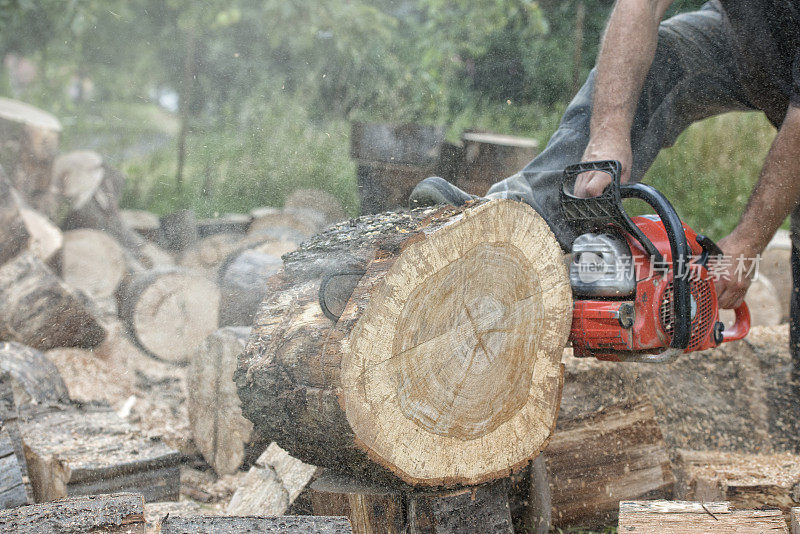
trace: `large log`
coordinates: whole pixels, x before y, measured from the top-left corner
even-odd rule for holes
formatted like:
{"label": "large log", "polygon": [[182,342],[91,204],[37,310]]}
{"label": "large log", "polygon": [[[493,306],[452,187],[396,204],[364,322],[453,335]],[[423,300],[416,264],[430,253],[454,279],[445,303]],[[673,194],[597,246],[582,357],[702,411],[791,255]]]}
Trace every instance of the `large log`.
{"label": "large log", "polygon": [[656,501],[624,501],[620,503],[618,532],[634,532],[638,534],[699,534],[712,532],[716,534],[743,534],[788,533],[786,523],[780,510],[738,510],[733,508],[726,502],[709,502],[703,503],[655,500]]}
{"label": "large log", "polygon": [[121,420],[114,412],[104,409],[79,409],[70,407],[61,410],[37,413],[21,422],[21,427],[30,474],[37,502],[55,500],[69,496],[86,495],[119,491],[140,491],[148,502],[178,499],[180,479],[179,467],[180,455],[159,441],[142,436],[136,428]]}
{"label": "large log", "polygon": [[200,276],[176,269],[158,269],[145,272],[132,277],[121,286],[118,292],[119,311],[128,331],[140,348],[152,356],[162,360],[179,363],[187,361],[190,356],[196,352],[202,341],[218,328],[219,291],[215,284]]}
{"label": "large log", "polygon": [[64,346],[74,346],[88,348],[98,345],[105,338],[105,330],[95,318],[96,311],[85,298],[70,288],[55,276],[53,272],[31,253],[24,253],[0,267],[0,338],[16,341],[43,350]]}
{"label": "large log", "polygon": [[101,532],[109,534],[145,534],[144,504],[141,494],[121,493],[110,495],[96,495],[72,498],[51,502],[22,507],[11,510],[0,511],[0,530],[20,534],[55,534]]}
{"label": "large log", "polygon": [[243,417],[240,402],[233,379],[233,375],[239,354],[243,351],[250,333],[250,328],[242,327],[237,328],[229,327],[220,329],[207,337],[191,360],[188,372],[188,407],[189,421],[196,446],[208,463],[219,475],[234,474],[242,464],[245,454],[245,446],[251,441],[252,423]]}
{"label": "large log", "polygon": [[31,237],[21,213],[17,200],[9,183],[0,170],[0,265],[11,259],[24,250],[28,245]]}
{"label": "large log", "polygon": [[[355,473],[376,470],[367,457],[409,482],[417,484],[479,483],[505,476],[514,468],[526,465],[545,445],[553,429],[558,409],[562,379],[561,355],[571,323],[571,293],[561,251],[545,222],[529,206],[511,201],[494,201],[461,208],[430,209],[373,216],[337,225],[285,256],[284,270],[270,279],[268,293],[247,349],[240,359],[235,378],[245,414],[258,431],[307,463]],[[357,284],[347,302],[338,321],[323,312],[319,302],[322,281],[343,273]]]}
{"label": "large log", "polygon": [[50,217],[54,217],[57,207],[57,187],[54,186],[51,174],[51,167],[57,154],[61,132],[61,126],[58,120],[50,114],[27,104],[6,98],[0,98],[0,165],[7,170],[11,183],[35,209]]}

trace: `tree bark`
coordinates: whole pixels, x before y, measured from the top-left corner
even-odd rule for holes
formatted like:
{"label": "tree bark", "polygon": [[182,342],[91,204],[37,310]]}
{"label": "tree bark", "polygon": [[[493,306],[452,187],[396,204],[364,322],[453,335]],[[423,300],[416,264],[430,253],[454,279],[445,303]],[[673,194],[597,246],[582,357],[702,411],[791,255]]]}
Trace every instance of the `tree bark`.
{"label": "tree bark", "polygon": [[416,534],[432,534],[436,533],[455,534],[474,532],[476,528],[483,532],[514,534],[508,500],[508,487],[507,480],[500,480],[489,484],[471,488],[463,488],[447,492],[413,495],[409,504],[408,515],[409,531]]}
{"label": "tree bark", "polygon": [[15,396],[17,405],[35,404],[40,405],[56,404],[69,401],[69,396],[67,388],[57,368],[47,358],[44,354],[30,347],[13,342],[0,342],[0,371],[8,372],[13,383],[17,385]]}
{"label": "tree bark", "polygon": [[0,267],[0,338],[16,341],[41,350],[46,350],[57,347],[76,347],[91,348],[101,343],[107,333],[96,319],[96,311],[88,300],[64,284],[37,258],[29,253],[23,253],[13,260]]}
{"label": "tree bark", "polygon": [[278,534],[351,534],[352,530],[346,518],[336,517],[318,517],[296,516],[272,517],[221,517],[205,516],[189,517],[169,516],[159,523],[160,534],[183,534],[189,532],[196,534],[238,534],[244,532],[264,532]]}
{"label": "tree bark", "polygon": [[[245,414],[261,435],[274,439],[293,455],[311,464],[362,474],[377,470],[369,458],[412,484],[473,484],[506,476],[513,468],[525,466],[545,445],[553,429],[559,403],[562,379],[561,356],[571,321],[571,292],[560,248],[542,218],[526,205],[511,201],[494,201],[461,208],[432,209],[376,215],[335,226],[284,257],[284,270],[272,277],[248,348],[240,358],[235,378]],[[349,277],[353,294],[347,299],[347,283],[336,288],[336,299],[348,302],[337,322],[320,308],[320,286],[334,274]]]}

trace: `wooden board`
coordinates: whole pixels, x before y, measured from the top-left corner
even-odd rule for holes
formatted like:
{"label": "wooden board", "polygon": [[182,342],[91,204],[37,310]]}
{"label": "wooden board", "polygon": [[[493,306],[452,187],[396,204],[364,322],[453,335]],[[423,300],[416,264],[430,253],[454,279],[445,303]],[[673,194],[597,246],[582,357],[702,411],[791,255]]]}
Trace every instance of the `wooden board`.
{"label": "wooden board", "polygon": [[22,422],[21,429],[32,482],[37,501],[47,501],[72,496],[124,491],[141,491],[147,501],[177,500],[179,492],[179,454],[159,441],[145,437],[129,424],[123,421],[112,411],[101,409],[81,409],[69,407],[61,410],[38,413]]}
{"label": "wooden board", "polygon": [[167,516],[160,524],[160,534],[233,534],[246,533],[277,534],[351,534],[352,530],[346,517],[313,517],[295,516],[273,517],[179,517]]}
{"label": "wooden board", "polygon": [[638,534],[697,534],[701,533],[730,534],[746,534],[787,533],[786,523],[780,510],[736,510],[726,502],[713,502],[701,503],[658,500],[654,501],[624,501],[620,503],[618,532],[622,533],[631,532]]}

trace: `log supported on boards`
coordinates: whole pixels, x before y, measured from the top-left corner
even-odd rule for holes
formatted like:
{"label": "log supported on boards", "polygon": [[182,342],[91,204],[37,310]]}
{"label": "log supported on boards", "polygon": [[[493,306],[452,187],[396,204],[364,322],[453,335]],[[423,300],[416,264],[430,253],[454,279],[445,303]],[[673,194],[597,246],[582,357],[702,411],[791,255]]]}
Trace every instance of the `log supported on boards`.
{"label": "log supported on boards", "polygon": [[[271,437],[295,456],[313,465],[364,472],[376,470],[367,457],[414,484],[477,483],[501,477],[538,454],[554,429],[562,381],[561,355],[571,322],[571,293],[561,251],[546,223],[526,204],[502,200],[455,208],[432,209],[370,216],[335,226],[284,257],[284,271],[273,276],[247,349],[241,358],[235,375],[244,412],[262,435]],[[319,299],[333,304],[323,312]]]}

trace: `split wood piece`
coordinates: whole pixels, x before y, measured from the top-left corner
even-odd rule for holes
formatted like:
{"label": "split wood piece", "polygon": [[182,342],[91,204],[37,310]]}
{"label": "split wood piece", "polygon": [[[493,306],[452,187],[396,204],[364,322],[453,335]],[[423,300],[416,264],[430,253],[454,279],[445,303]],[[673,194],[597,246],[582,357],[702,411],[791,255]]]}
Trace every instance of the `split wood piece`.
{"label": "split wood piece", "polygon": [[619,501],[644,498],[671,498],[675,481],[665,443],[655,418],[655,413],[649,401],[641,400],[634,403],[607,407],[592,415],[570,421],[560,422],[544,454],[550,482],[552,505],[552,521],[554,526],[594,526],[611,524],[617,515]]}
{"label": "split wood piece", "polygon": [[53,115],[25,103],[5,98],[0,98],[0,163],[8,172],[11,183],[31,205],[35,209],[50,217],[54,217],[57,207],[57,190],[52,181],[51,168],[58,151],[60,137],[62,129],[60,123]]}
{"label": "split wood piece", "polygon": [[268,516],[283,515],[310,481],[317,468],[292,457],[273,442],[250,469],[228,504],[225,515],[241,516],[264,515]]}
{"label": "split wood piece", "polygon": [[314,515],[327,516],[347,516],[352,526],[354,534],[401,534],[406,532],[405,509],[403,494],[399,489],[375,484],[368,484],[343,477],[325,471],[313,481],[308,492]]}
{"label": "split wood piece", "polygon": [[2,371],[0,375],[0,429],[8,435],[22,480],[24,492],[26,497],[24,504],[34,504],[34,494],[28,471],[23,442],[19,426],[19,412],[15,399],[15,395],[12,387],[13,381],[9,373]]}
{"label": "split wood piece", "polygon": [[31,237],[20,211],[19,205],[16,199],[11,186],[0,170],[0,265],[10,260],[28,247]]}
{"label": "split wood piece", "polygon": [[229,233],[242,235],[246,233],[253,218],[248,214],[242,214],[231,213],[225,214],[218,217],[203,219],[197,221],[197,229],[198,235],[201,239],[222,233]]}
{"label": "split wood piece", "polygon": [[[554,428],[562,384],[561,356],[571,322],[571,292],[559,245],[541,217],[524,203],[500,200],[459,208],[430,209],[365,217],[335,226],[284,257],[284,271],[272,277],[248,348],[240,359],[235,378],[245,414],[260,435],[272,437],[295,457],[312,464],[355,473],[376,472],[364,454],[412,484],[477,483],[506,476],[514,467],[522,467],[544,447]],[[353,277],[358,284],[336,324],[319,307],[320,280],[336,273]]]}
{"label": "split wood piece", "polygon": [[676,497],[682,500],[693,501],[728,501],[733,506],[740,509],[756,508],[765,506],[779,508],[786,513],[800,502],[800,456],[789,453],[781,453],[766,455],[752,455],[713,451],[696,451],[680,450],[678,454],[676,471],[679,481],[676,491]]}
{"label": "split wood piece", "polygon": [[197,229],[197,223],[194,212],[190,210],[180,210],[160,217],[160,228],[161,242],[162,246],[168,250],[175,252],[180,252],[191,247],[198,241],[199,237]]}
{"label": "split wood piece", "polygon": [[0,511],[0,531],[21,534],[53,534],[98,532],[120,534],[145,534],[144,503],[141,495],[134,493],[119,493],[117,494],[82,496],[8,510]]}
{"label": "split wood piece", "polygon": [[7,430],[3,428],[3,424],[0,422],[0,509],[12,508],[18,506],[29,504],[26,493],[21,469],[17,458],[15,452],[11,438]]}
{"label": "split wood piece", "polygon": [[147,501],[177,500],[180,488],[179,453],[157,440],[143,436],[136,428],[125,422],[110,410],[67,407],[61,410],[38,413],[20,424],[31,478],[37,502],[49,501],[70,496],[95,494],[119,491],[140,491]]}
{"label": "split wood piece", "polygon": [[197,350],[204,339],[218,328],[220,293],[216,285],[199,275],[176,269],[162,269],[149,271],[133,276],[121,286],[118,293],[120,315],[132,337],[142,350],[154,357],[168,362],[179,363],[186,362]]}
{"label": "split wood piece", "polygon": [[320,227],[325,227],[331,224],[342,221],[348,218],[346,213],[339,200],[328,192],[317,189],[295,189],[287,198],[284,204],[284,209],[289,211],[298,210],[302,212],[304,210],[310,210],[320,215]]}
{"label": "split wood piece", "polygon": [[653,500],[655,501],[622,501],[619,506],[619,532],[634,532],[638,534],[695,534],[712,532],[716,534],[745,534],[788,533],[786,523],[780,510],[736,510],[726,502],[712,502],[702,503],[675,501]]}
{"label": "split wood piece", "polygon": [[155,242],[160,241],[160,223],[159,218],[156,214],[142,210],[136,210],[124,209],[120,211],[120,217],[124,225],[150,241]]}
{"label": "split wood piece", "polygon": [[131,396],[137,394],[133,384],[134,373],[121,367],[114,362],[103,360],[92,352],[81,349],[69,348],[52,349],[46,353],[47,360],[58,369],[58,373],[63,379],[69,394],[69,398],[76,402],[85,403],[105,402],[117,409],[121,408]]}
{"label": "split wood piece", "polygon": [[423,493],[410,496],[407,515],[409,531],[424,534],[444,533],[450,534],[474,532],[477,527],[481,532],[504,533],[513,534],[513,528],[508,499],[508,480],[502,479],[483,486],[462,488],[446,492]]}
{"label": "split wood piece", "polygon": [[103,301],[112,298],[121,282],[132,273],[145,270],[112,236],[102,231],[87,228],[65,232],[61,268],[63,279],[69,284],[99,301]]}
{"label": "split wood piece", "polygon": [[96,318],[96,311],[92,303],[58,279],[53,272],[31,253],[24,253],[0,267],[0,338],[16,341],[44,351],[59,346],[91,348],[101,343],[107,333]]}
{"label": "split wood piece", "polygon": [[14,387],[14,395],[17,406],[31,404],[46,405],[62,403],[69,401],[68,390],[57,368],[44,354],[30,347],[14,342],[0,342],[0,371],[8,373]]}
{"label": "split wood piece", "polygon": [[220,475],[234,474],[242,464],[245,454],[245,446],[251,441],[252,423],[243,417],[239,399],[233,377],[239,355],[244,349],[250,334],[250,327],[229,327],[219,329],[204,340],[197,352],[192,358],[188,372],[188,409],[189,421],[196,446],[210,466]]}
{"label": "split wood piece", "polygon": [[790,522],[791,534],[800,534],[800,508],[796,507],[791,509],[790,514]]}
{"label": "split wood piece", "polygon": [[242,235],[237,233],[227,232],[215,234],[201,239],[191,247],[184,251],[180,260],[180,265],[185,268],[198,270],[205,273],[211,278],[215,278],[217,269],[226,259],[229,255],[241,248],[242,244]]}
{"label": "split wood piece", "polygon": [[493,184],[502,179],[518,172],[524,167],[536,156],[538,143],[535,139],[488,133],[469,132],[462,135],[464,147],[463,154],[464,158],[462,170],[456,181],[456,185],[468,193],[483,196]]}
{"label": "split wood piece", "polygon": [[319,221],[315,221],[301,213],[287,211],[269,207],[253,209],[250,213],[253,219],[248,230],[248,236],[292,241],[298,244],[320,230]]}
{"label": "split wood piece", "polygon": [[320,517],[298,516],[266,517],[218,517],[214,516],[182,517],[169,515],[159,523],[160,534],[237,534],[245,532],[272,534],[352,534],[353,531],[347,518],[341,517]]}
{"label": "split wood piece", "polygon": [[42,214],[29,208],[21,207],[20,213],[30,237],[29,250],[37,257],[45,263],[57,270],[61,260],[61,253],[64,240],[61,230]]}
{"label": "split wood piece", "polygon": [[274,242],[268,242],[238,250],[230,254],[219,267],[218,279],[221,295],[220,324],[227,326],[248,326],[252,325],[261,304],[267,294],[267,279],[278,271],[282,265],[281,257],[264,251],[269,250]]}

